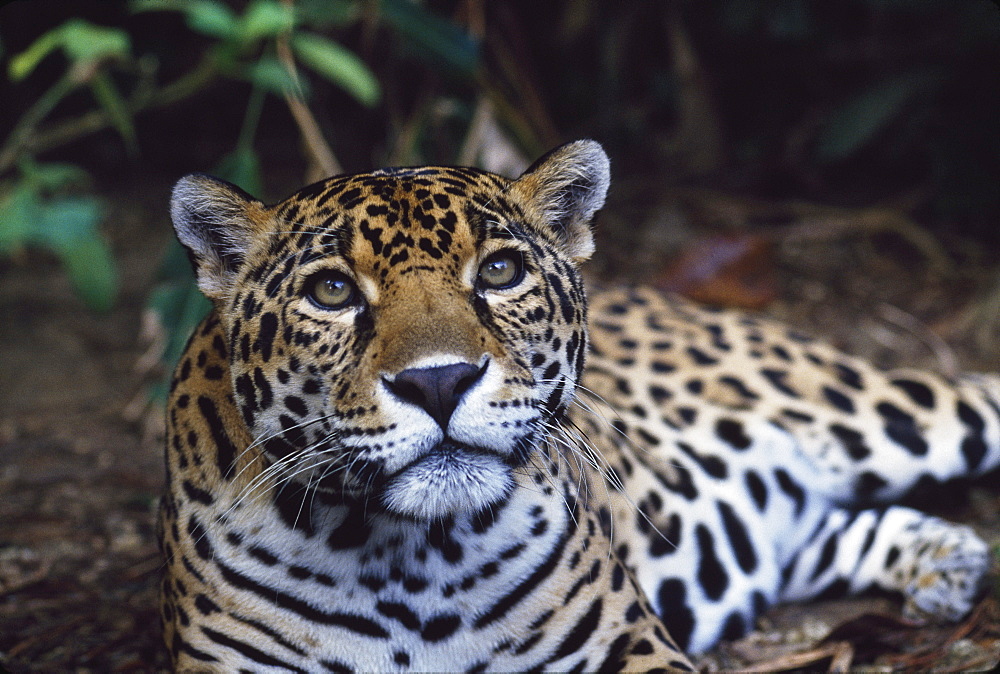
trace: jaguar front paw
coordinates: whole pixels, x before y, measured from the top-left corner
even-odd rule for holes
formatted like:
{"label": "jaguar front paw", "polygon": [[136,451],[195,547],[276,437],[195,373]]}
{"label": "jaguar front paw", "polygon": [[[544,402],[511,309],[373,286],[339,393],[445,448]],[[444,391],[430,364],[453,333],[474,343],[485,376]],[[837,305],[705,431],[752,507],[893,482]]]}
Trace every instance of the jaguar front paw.
{"label": "jaguar front paw", "polygon": [[989,546],[970,528],[937,521],[921,539],[914,552],[913,564],[902,588],[905,599],[903,610],[905,617],[922,622],[959,621],[969,613],[982,589],[991,563]]}

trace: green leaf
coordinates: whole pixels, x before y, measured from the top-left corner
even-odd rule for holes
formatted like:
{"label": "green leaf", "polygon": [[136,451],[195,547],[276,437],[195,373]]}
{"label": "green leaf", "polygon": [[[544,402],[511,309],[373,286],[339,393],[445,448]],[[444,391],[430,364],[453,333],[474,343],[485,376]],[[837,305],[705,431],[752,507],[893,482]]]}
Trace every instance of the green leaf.
{"label": "green leaf", "polygon": [[229,8],[214,2],[207,1],[194,3],[186,13],[188,26],[194,31],[205,35],[223,40],[235,39],[238,33],[238,19]]}
{"label": "green leaf", "polygon": [[70,197],[59,197],[43,202],[33,233],[33,240],[53,250],[66,246],[72,247],[79,240],[97,237],[97,228],[102,216],[102,205],[98,198],[91,196],[74,196]]}
{"label": "green leaf", "polygon": [[29,185],[21,181],[5,197],[0,203],[0,254],[9,254],[25,246],[31,240],[31,230],[38,217],[40,206],[36,195]]}
{"label": "green leaf", "polygon": [[239,20],[229,7],[221,3],[210,0],[201,0],[194,2],[188,3],[186,11],[188,26],[194,31],[223,40],[234,39],[239,33]]}
{"label": "green leaf", "polygon": [[80,19],[71,19],[42,35],[24,51],[12,58],[8,68],[10,78],[14,81],[19,81],[31,73],[43,59],[56,49],[61,48],[72,62],[89,62],[111,57],[122,58],[129,56],[131,46],[128,34],[121,29],[99,26]]}
{"label": "green leaf", "polygon": [[89,307],[97,311],[106,312],[112,307],[117,290],[117,272],[111,251],[103,239],[96,235],[75,240],[73,245],[60,246],[57,251],[77,292]]}
{"label": "green leaf", "polygon": [[107,113],[113,125],[124,141],[130,152],[136,148],[136,134],[132,118],[125,101],[116,88],[107,73],[99,72],[91,82],[91,88],[98,102]]}
{"label": "green leaf", "polygon": [[151,11],[176,11],[184,13],[188,27],[199,33],[223,40],[235,39],[238,33],[239,23],[236,15],[228,6],[215,0],[132,0],[130,7],[132,11],[137,13]]}
{"label": "green leaf", "polygon": [[477,69],[479,57],[479,42],[454,23],[436,16],[427,9],[408,0],[382,0],[379,6],[385,19],[420,52],[426,57],[440,62],[463,75],[471,75]]}
{"label": "green leaf", "polygon": [[68,57],[75,62],[88,62],[111,57],[122,58],[129,56],[131,48],[129,35],[123,30],[95,25],[81,19],[71,19],[62,25],[62,45]]}
{"label": "green leaf", "polygon": [[28,76],[46,56],[59,47],[62,41],[62,25],[45,33],[37,39],[24,51],[12,57],[8,66],[8,73],[11,80],[17,82]]}
{"label": "green leaf", "polygon": [[53,251],[60,257],[77,292],[90,308],[100,311],[107,311],[113,304],[117,288],[117,273],[111,252],[96,228],[102,216],[101,202],[96,197],[64,197],[49,201],[43,205],[31,236],[35,242]]}
{"label": "green leaf", "polygon": [[308,33],[296,33],[291,42],[293,50],[300,60],[323,77],[344,89],[362,104],[370,107],[377,103],[381,94],[378,82],[373,74],[358,56],[340,45],[324,37]]}
{"label": "green leaf", "polygon": [[291,30],[295,24],[295,16],[293,8],[275,0],[254,0],[250,5],[240,21],[239,33],[241,41],[245,44],[251,44],[263,38],[271,38]]}
{"label": "green leaf", "polygon": [[85,170],[73,164],[58,162],[50,162],[38,163],[28,158],[18,163],[18,167],[24,179],[32,188],[45,192],[56,191],[75,184],[85,184],[89,179],[89,175]]}
{"label": "green leaf", "polygon": [[21,80],[33,71],[40,61],[57,48],[61,48],[72,62],[88,62],[111,57],[120,58],[128,57],[130,50],[130,39],[127,33],[121,29],[99,26],[80,19],[71,19],[56,28],[49,31],[41,36],[24,51],[13,58],[8,68],[11,79],[15,81]]}
{"label": "green leaf", "polygon": [[59,256],[78,294],[93,309],[106,312],[113,303],[117,288],[117,273],[111,251],[97,230],[103,211],[100,200],[91,196],[60,197],[44,200],[39,195],[44,181],[60,183],[69,175],[74,175],[80,170],[70,165],[58,164],[42,164],[29,167],[24,176],[0,203],[0,253],[9,253],[27,245],[35,245],[48,249]]}
{"label": "green leaf", "polygon": [[297,83],[295,79],[291,76],[283,65],[274,58],[269,56],[263,56],[248,68],[247,73],[250,80],[258,87],[270,93],[280,96],[290,92],[301,92],[306,82],[301,80]]}
{"label": "green leaf", "polygon": [[901,75],[870,88],[848,101],[830,115],[820,132],[816,149],[818,157],[824,161],[834,161],[846,158],[863,147],[893,120],[915,96],[940,80],[939,73],[924,70]]}
{"label": "green leaf", "polygon": [[134,13],[139,13],[153,11],[186,11],[188,6],[191,4],[191,0],[129,0],[129,9]]}
{"label": "green leaf", "polygon": [[250,194],[258,195],[263,193],[263,181],[261,176],[260,163],[258,156],[251,146],[243,148],[238,148],[224,157],[214,169],[213,173],[226,180],[238,186]]}

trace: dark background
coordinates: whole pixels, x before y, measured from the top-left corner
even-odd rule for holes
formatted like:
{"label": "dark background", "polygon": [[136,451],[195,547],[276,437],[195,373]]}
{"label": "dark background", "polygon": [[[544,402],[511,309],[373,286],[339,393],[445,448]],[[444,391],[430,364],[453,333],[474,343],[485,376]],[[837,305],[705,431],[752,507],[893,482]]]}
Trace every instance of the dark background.
{"label": "dark background", "polygon": [[[485,91],[516,110],[500,120],[529,157],[575,137],[595,137],[607,146],[619,177],[654,176],[658,183],[710,185],[757,197],[811,199],[838,205],[868,205],[919,186],[927,192],[914,212],[934,232],[987,237],[994,232],[1000,205],[1000,134],[995,133],[1000,106],[1000,12],[990,0],[908,2],[904,0],[848,0],[837,2],[727,0],[607,3],[579,0],[575,2],[424,2],[425,11],[461,22],[476,13],[479,53],[475,72],[461,72],[375,19],[329,32],[361,56],[383,85],[384,98],[376,108],[363,107],[335,87],[315,85],[310,105],[347,171],[363,171],[391,160],[401,129],[415,113],[443,100],[459,109],[447,121],[425,120],[411,159],[432,164],[454,162],[472,102]],[[130,158],[110,130],[58,148],[58,156],[79,161],[112,184],[137,173],[172,174],[211,166],[233,145],[250,86],[222,79],[195,97],[138,117],[139,152]],[[211,40],[191,31],[177,12],[134,13],[121,1],[15,0],[0,8],[0,37],[6,58],[25,50],[40,34],[73,16],[129,31],[135,53],[157,58],[161,83],[191,68]],[[304,164],[296,129],[282,101],[269,96],[258,136],[270,192],[301,180]],[[4,81],[0,128],[9,128],[66,64],[51,55],[34,75],[16,85]],[[868,135],[855,149],[823,148],[836,133]],[[67,100],[55,117],[65,117],[94,105],[84,92]],[[899,98],[885,93],[903,81],[905,90]]]}

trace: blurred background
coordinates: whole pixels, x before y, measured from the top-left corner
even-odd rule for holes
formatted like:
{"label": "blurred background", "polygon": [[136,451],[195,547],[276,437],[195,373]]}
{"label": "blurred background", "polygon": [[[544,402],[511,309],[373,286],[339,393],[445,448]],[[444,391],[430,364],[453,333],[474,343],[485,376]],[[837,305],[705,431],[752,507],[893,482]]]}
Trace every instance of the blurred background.
{"label": "blurred background", "polygon": [[[272,202],[323,176],[389,165],[470,164],[514,176],[539,154],[562,142],[589,136],[603,143],[612,159],[613,185],[608,205],[598,219],[598,253],[587,272],[596,280],[642,282],[715,304],[766,311],[883,365],[916,364],[943,371],[1000,369],[1000,12],[990,0],[786,0],[538,1],[433,0],[13,0],[0,9],[0,493],[0,671],[120,671],[153,669],[164,664],[156,635],[155,582],[160,564],[151,522],[162,480],[160,451],[164,378],[207,304],[193,288],[186,258],[173,240],[166,209],[172,182],[192,170],[217,174]],[[950,516],[998,529],[996,490],[937,498]],[[863,655],[918,667],[946,658],[947,633],[915,656],[880,646]],[[1000,649],[1000,619],[992,614],[964,638],[975,646],[964,666]]]}

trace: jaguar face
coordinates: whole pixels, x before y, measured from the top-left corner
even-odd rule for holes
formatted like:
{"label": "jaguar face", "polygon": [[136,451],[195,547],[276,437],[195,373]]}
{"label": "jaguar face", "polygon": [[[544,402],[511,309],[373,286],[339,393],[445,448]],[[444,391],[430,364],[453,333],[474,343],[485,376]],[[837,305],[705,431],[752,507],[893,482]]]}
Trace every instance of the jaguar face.
{"label": "jaguar face", "polygon": [[515,181],[475,170],[443,168],[397,169],[331,179],[307,188],[269,208],[230,185],[202,176],[188,177],[175,189],[172,213],[181,239],[192,253],[202,289],[212,298],[225,329],[235,399],[251,436],[270,463],[267,473],[277,481],[294,481],[414,519],[435,519],[460,511],[478,511],[503,500],[515,486],[515,471],[527,462],[541,432],[563,415],[581,371],[586,344],[585,300],[577,266],[590,252],[589,219],[602,203],[607,184],[607,159],[596,145],[584,142],[561,147]]}

